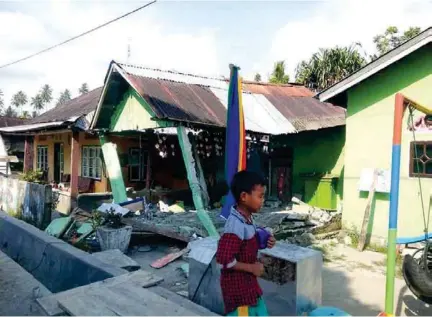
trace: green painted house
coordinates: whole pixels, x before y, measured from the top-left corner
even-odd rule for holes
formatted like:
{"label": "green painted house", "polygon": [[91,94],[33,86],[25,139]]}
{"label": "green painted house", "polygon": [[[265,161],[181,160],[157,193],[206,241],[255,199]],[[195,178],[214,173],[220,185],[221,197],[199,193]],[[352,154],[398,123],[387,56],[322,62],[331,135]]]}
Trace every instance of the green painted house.
{"label": "green painted house", "polygon": [[[428,106],[432,106],[432,28],[429,28],[414,38],[382,56],[348,77],[319,94],[318,99],[346,107],[347,111],[343,187],[343,225],[345,229],[360,231],[368,196],[368,190],[359,191],[359,183],[367,168],[390,170],[392,145],[395,94],[400,93],[417,102]],[[429,119],[420,113],[413,113],[412,124],[410,112],[406,111],[403,125],[401,159],[398,238],[417,237],[423,235],[424,226],[422,201],[427,216],[432,188],[432,129]],[[389,195],[382,189],[373,199],[368,231],[372,238],[384,241],[387,236],[389,205]],[[416,156],[413,148],[418,150]]]}

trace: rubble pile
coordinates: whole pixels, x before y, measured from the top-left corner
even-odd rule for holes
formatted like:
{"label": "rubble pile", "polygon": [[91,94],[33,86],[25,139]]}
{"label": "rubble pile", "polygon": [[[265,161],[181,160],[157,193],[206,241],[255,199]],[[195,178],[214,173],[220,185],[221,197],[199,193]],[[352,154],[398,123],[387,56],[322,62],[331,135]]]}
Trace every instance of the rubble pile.
{"label": "rubble pile", "polygon": [[[281,207],[265,207],[258,213],[254,215],[254,219],[257,225],[263,227],[269,228],[277,240],[285,240],[290,243],[297,244],[303,246],[309,246],[314,241],[314,235],[339,230],[341,226],[341,213],[337,212],[329,212],[309,207],[308,209],[298,210],[290,206],[285,208]],[[159,233],[165,229],[179,234],[192,240],[197,237],[207,237],[207,232],[200,222],[195,211],[173,212],[169,212],[156,210],[149,214],[134,217],[134,221],[139,232],[139,224],[145,224],[157,228]],[[211,209],[208,213],[214,224],[217,230],[221,233],[225,222],[220,216],[220,209]]]}

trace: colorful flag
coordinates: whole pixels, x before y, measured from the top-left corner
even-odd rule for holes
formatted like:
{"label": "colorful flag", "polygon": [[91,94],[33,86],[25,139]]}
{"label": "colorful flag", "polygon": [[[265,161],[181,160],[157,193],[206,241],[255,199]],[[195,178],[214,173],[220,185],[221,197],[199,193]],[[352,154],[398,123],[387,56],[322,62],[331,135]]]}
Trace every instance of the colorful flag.
{"label": "colorful flag", "polygon": [[[230,64],[230,79],[228,97],[228,102],[226,128],[225,162],[225,171],[227,184],[230,185],[233,177],[235,173],[246,169],[246,138],[242,98],[242,83],[238,73],[239,73],[239,67]],[[229,216],[231,207],[235,204],[235,200],[230,190],[226,198],[222,209],[221,216],[226,219]]]}

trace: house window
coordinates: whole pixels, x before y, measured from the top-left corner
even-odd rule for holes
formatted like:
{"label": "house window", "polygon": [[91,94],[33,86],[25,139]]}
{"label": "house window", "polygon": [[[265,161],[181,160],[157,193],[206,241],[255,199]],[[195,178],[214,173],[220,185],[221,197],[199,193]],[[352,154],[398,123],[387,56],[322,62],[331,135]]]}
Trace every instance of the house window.
{"label": "house window", "polygon": [[147,172],[147,168],[148,152],[142,150],[138,148],[131,148],[129,151],[129,181],[136,182],[145,181]]}
{"label": "house window", "polygon": [[48,168],[48,147],[46,146],[38,146],[37,149],[37,169],[43,171],[47,170]]}
{"label": "house window", "polygon": [[100,146],[82,146],[82,155],[81,168],[82,166],[81,176],[84,177],[100,179],[101,177],[102,166],[101,159],[101,150]]}
{"label": "house window", "polygon": [[432,141],[424,141],[422,142],[411,142],[410,157],[410,176],[413,177],[417,176],[424,177],[432,178]]}

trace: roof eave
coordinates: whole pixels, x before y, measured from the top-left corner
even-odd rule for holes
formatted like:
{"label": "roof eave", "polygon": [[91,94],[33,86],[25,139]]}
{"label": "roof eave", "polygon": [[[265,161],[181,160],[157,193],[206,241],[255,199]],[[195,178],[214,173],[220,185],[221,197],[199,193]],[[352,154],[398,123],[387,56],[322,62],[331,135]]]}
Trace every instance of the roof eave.
{"label": "roof eave", "polygon": [[[390,51],[379,58],[360,69],[346,78],[330,87],[315,96],[322,102],[325,102],[338,95],[376,73],[415,51],[421,47],[426,45],[432,41],[432,28],[429,28],[419,35],[391,51]],[[371,68],[365,71],[369,66]]]}

